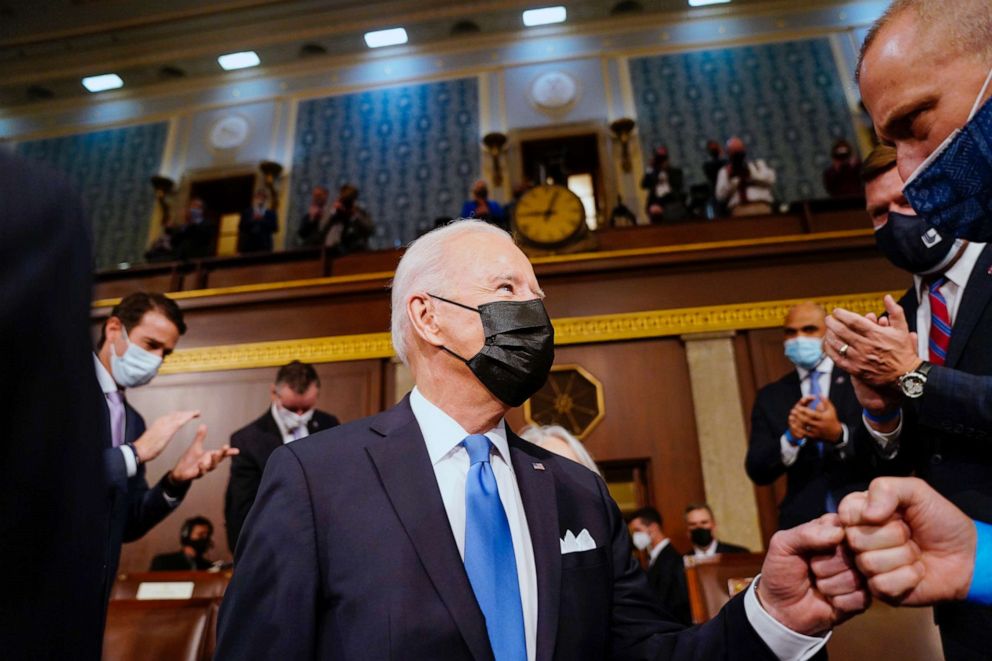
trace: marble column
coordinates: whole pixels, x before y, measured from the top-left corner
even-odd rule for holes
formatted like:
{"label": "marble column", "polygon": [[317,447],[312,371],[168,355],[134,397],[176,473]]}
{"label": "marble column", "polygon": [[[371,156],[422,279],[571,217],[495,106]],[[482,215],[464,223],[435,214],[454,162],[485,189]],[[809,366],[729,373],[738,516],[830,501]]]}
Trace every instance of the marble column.
{"label": "marble column", "polygon": [[740,398],[733,343],[733,332],[683,335],[689,371],[706,497],[716,517],[719,537],[727,541],[745,546],[754,551],[762,550],[762,540],[756,499],[753,484],[746,475],[744,465],[747,447],[746,426]]}

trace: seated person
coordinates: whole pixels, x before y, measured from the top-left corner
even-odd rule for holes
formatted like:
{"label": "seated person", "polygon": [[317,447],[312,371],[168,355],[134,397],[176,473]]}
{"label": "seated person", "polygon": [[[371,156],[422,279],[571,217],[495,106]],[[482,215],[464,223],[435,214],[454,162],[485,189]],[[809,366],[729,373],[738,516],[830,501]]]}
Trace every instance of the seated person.
{"label": "seated person", "polygon": [[237,248],[239,253],[262,252],[271,252],[273,248],[273,236],[278,230],[278,220],[275,211],[268,208],[269,198],[268,192],[261,188],[255,193],[253,206],[242,212],[238,228],[238,241]]}
{"label": "seated person", "polygon": [[485,180],[480,179],[475,182],[471,191],[472,197],[464,203],[461,212],[461,218],[473,218],[483,220],[491,224],[506,228],[506,223],[503,210],[500,204],[488,198],[488,187]]}
{"label": "seated person", "polygon": [[641,188],[648,191],[646,206],[647,215],[652,224],[660,223],[664,220],[680,220],[685,218],[687,214],[684,189],[683,172],[680,168],[673,167],[670,163],[667,147],[661,146],[655,150],[651,167],[647,171],[641,181]]}
{"label": "seated person", "polygon": [[748,549],[732,544],[718,541],[716,537],[716,524],[714,514],[707,503],[694,503],[687,506],[685,510],[685,521],[693,547],[693,552],[685,557],[705,558],[725,553],[749,553]]}
{"label": "seated person", "polygon": [[318,202],[322,199],[326,200],[326,189],[319,187],[314,189],[314,201],[297,234],[305,245],[321,245],[336,254],[344,254],[357,251],[367,250],[369,238],[374,234],[374,223],[368,211],[357,201],[359,190],[351,184],[346,184],[341,187],[337,200],[329,207],[324,204],[318,207]]}
{"label": "seated person", "polygon": [[823,181],[824,187],[831,198],[858,198],[864,196],[864,187],[861,177],[861,161],[854,153],[850,144],[843,138],[834,143],[831,153],[831,164],[823,171]]}
{"label": "seated person", "polygon": [[160,554],[155,556],[151,564],[150,571],[173,571],[206,570],[211,568],[215,564],[205,558],[205,554],[213,545],[212,539],[213,525],[209,519],[201,516],[195,516],[185,521],[180,532],[181,550],[174,553]]}
{"label": "seated person", "polygon": [[738,136],[728,140],[727,151],[730,163],[719,171],[716,187],[716,196],[718,201],[724,204],[732,216],[764,215],[772,212],[774,199],[773,188],[776,181],[776,172],[760,159],[748,160],[746,144]]}
{"label": "seated person", "polygon": [[687,626],[692,624],[690,605],[683,559],[663,530],[663,522],[660,514],[654,507],[644,507],[634,512],[628,525],[634,546],[639,550],[648,554],[648,565],[647,574],[648,582],[658,599],[658,603],[662,609]]}
{"label": "seated person", "polygon": [[582,442],[561,426],[554,425],[542,426],[531,425],[523,429],[520,434],[521,438],[552,452],[583,465],[600,476],[601,474],[593,459],[582,443]]}

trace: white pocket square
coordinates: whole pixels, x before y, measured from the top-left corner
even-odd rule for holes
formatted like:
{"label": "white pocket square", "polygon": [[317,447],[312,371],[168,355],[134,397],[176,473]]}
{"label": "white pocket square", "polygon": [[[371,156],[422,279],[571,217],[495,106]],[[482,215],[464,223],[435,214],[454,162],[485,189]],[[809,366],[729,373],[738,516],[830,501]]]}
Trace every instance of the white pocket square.
{"label": "white pocket square", "polygon": [[565,554],[592,550],[596,548],[596,543],[590,534],[587,529],[583,529],[577,536],[571,530],[567,531],[565,537],[560,540],[561,548],[561,554]]}

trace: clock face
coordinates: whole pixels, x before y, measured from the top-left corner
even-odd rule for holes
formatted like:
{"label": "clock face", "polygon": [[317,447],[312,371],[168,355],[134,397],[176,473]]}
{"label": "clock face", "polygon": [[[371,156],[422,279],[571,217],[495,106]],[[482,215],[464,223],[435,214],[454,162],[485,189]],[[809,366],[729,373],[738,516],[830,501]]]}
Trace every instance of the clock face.
{"label": "clock face", "polygon": [[562,243],[576,234],[585,222],[585,209],[580,198],[567,188],[556,185],[545,185],[533,188],[524,194],[517,203],[514,215],[516,230],[528,241],[543,246],[554,246]]}
{"label": "clock face", "polygon": [[248,122],[242,117],[238,115],[230,115],[223,117],[214,124],[210,131],[209,139],[214,148],[223,150],[232,149],[239,146],[245,142],[248,136],[249,130]]}

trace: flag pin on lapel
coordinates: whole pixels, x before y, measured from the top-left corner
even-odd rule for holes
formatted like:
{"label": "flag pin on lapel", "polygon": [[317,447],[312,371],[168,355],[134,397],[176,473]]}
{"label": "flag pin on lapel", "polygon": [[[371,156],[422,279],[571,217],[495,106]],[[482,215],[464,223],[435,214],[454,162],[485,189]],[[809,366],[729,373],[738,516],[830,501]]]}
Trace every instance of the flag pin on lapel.
{"label": "flag pin on lapel", "polygon": [[543,463],[538,462],[534,462],[532,465],[534,470],[540,471],[544,471],[545,467]]}

